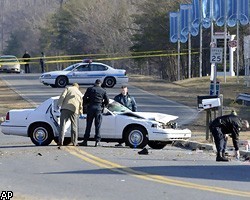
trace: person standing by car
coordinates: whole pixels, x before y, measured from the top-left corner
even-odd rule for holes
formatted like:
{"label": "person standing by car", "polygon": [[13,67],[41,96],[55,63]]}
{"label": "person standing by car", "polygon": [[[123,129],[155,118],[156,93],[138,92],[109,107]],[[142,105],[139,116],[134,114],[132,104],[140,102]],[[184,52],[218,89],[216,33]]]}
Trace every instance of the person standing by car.
{"label": "person standing by car", "polygon": [[71,140],[74,146],[77,146],[78,142],[78,122],[79,114],[82,115],[83,113],[83,106],[82,97],[83,95],[79,89],[79,85],[75,82],[73,85],[65,89],[60,96],[60,97],[57,103],[58,108],[61,107],[60,112],[61,110],[60,121],[60,126],[59,139],[58,143],[59,147],[63,145],[65,132],[65,125],[68,120],[72,121],[71,122]]}
{"label": "person standing by car", "polygon": [[83,98],[83,103],[88,105],[87,108],[87,123],[85,132],[84,137],[84,141],[80,144],[79,145],[83,146],[87,146],[87,142],[90,136],[91,129],[94,118],[95,120],[95,147],[97,146],[101,146],[100,141],[101,141],[101,137],[100,130],[102,119],[102,112],[105,106],[109,105],[109,99],[105,89],[104,90],[101,86],[102,83],[100,79],[96,79],[94,87],[89,87],[86,91]]}
{"label": "person standing by car", "polygon": [[128,108],[134,112],[138,111],[137,110],[137,105],[135,99],[130,95],[129,95],[127,86],[123,85],[121,88],[121,92],[120,94],[115,96],[114,99],[117,102],[123,105]]}
{"label": "person standing by car", "polygon": [[240,158],[239,147],[239,133],[242,128],[248,128],[249,126],[248,121],[244,120],[242,120],[237,116],[236,112],[233,111],[231,114],[218,117],[212,121],[209,127],[210,130],[213,136],[215,144],[217,150],[217,154],[216,161],[220,161],[225,162],[229,161],[227,157],[226,159],[225,152],[227,144],[227,135],[229,135],[232,139],[233,145],[235,149],[235,154],[236,158]]}
{"label": "person standing by car", "polygon": [[26,50],[23,56],[24,60],[22,60],[26,63],[24,64],[25,68],[25,73],[30,73],[30,69],[29,64],[31,56],[30,55],[27,50]]}
{"label": "person standing by car", "polygon": [[[136,112],[137,110],[137,105],[135,99],[130,95],[129,95],[127,86],[123,85],[121,88],[121,93],[115,96],[114,99],[117,102],[123,105],[131,110],[131,111]],[[119,147],[120,145],[121,147],[123,142],[119,142],[119,143],[115,145],[115,146]]]}
{"label": "person standing by car", "polygon": [[41,73],[44,73],[45,71],[45,57],[44,52],[41,52],[40,63],[41,69]]}

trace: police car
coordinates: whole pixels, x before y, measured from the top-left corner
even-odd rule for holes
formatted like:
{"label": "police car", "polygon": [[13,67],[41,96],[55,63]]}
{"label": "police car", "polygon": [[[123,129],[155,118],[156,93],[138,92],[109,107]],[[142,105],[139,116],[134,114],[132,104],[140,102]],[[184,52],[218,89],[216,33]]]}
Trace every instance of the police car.
{"label": "police car", "polygon": [[126,70],[120,69],[115,69],[105,64],[97,62],[92,62],[92,60],[87,59],[80,63],[73,64],[69,66],[63,70],[59,71],[54,71],[43,73],[40,77],[40,82],[44,84],[45,85],[49,85],[52,87],[56,87],[63,88],[69,84],[76,83],[77,83],[81,85],[87,84],[86,85],[94,84],[96,79],[100,79],[103,83],[103,87],[111,88],[118,84],[120,85],[129,83],[128,82],[128,78],[126,74]]}

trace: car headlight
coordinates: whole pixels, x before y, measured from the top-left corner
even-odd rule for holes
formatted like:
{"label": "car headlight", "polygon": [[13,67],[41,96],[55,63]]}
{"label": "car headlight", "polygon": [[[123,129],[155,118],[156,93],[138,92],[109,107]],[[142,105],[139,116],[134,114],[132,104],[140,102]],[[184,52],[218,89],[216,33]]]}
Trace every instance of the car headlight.
{"label": "car headlight", "polygon": [[46,74],[41,76],[43,78],[50,78],[52,76],[50,74]]}
{"label": "car headlight", "polygon": [[166,125],[166,127],[176,129],[178,126],[179,125],[175,122],[168,122]]}
{"label": "car headlight", "polygon": [[152,126],[150,127],[158,129],[163,129],[163,125],[156,123],[158,124],[152,124]]}
{"label": "car headlight", "polygon": [[171,128],[174,129],[178,128],[178,126],[176,122],[169,122],[165,124],[161,124],[157,123],[151,125],[153,126],[150,127],[154,128],[163,129],[167,129]]}

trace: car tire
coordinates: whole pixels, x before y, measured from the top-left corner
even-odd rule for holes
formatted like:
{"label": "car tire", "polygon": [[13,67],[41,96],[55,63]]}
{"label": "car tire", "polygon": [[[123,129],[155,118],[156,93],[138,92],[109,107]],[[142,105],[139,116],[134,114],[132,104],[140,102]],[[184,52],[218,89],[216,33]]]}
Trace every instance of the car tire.
{"label": "car tire", "polygon": [[30,137],[32,142],[37,146],[46,146],[50,144],[54,138],[53,131],[51,127],[49,125],[41,123],[38,123],[31,127],[29,134]]}
{"label": "car tire", "polygon": [[167,142],[153,141],[149,141],[148,144],[148,146],[152,148],[153,149],[163,149],[167,144]]}
{"label": "car tire", "polygon": [[56,82],[55,83],[56,87],[63,88],[67,86],[68,82],[68,78],[64,76],[60,76],[56,78]]}
{"label": "car tire", "polygon": [[128,128],[125,134],[125,140],[126,146],[129,146],[131,148],[143,148],[147,145],[148,141],[147,132],[145,128],[141,126],[132,126]]}
{"label": "car tire", "polygon": [[113,77],[106,77],[103,82],[104,87],[111,88],[113,88],[114,87],[116,83],[116,79]]}

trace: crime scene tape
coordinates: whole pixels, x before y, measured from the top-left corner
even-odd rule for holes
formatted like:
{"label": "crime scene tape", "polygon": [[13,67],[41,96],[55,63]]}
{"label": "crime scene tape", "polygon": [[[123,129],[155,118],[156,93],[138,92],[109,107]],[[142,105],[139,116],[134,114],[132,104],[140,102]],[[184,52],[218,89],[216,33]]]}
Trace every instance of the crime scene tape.
{"label": "crime scene tape", "polygon": [[[145,58],[156,57],[161,57],[178,56],[178,53],[160,53],[163,52],[167,52],[165,51],[159,50],[161,51],[157,51],[137,52],[133,52],[132,55],[127,56],[109,57],[103,57],[106,56],[110,56],[106,54],[92,54],[74,55],[54,56],[49,56],[43,57],[45,64],[64,63],[69,63],[82,62],[83,59],[64,59],[67,58],[71,58],[71,57],[75,58],[79,57],[84,58],[92,57],[103,56],[102,58],[96,58],[92,60],[99,61],[110,61],[114,60],[133,59]],[[19,64],[23,65],[28,63],[29,64],[39,64],[39,61],[41,57],[31,57],[32,58],[28,58],[30,60],[38,60],[38,61],[32,61],[28,62],[20,61]],[[9,62],[7,61],[11,59],[0,59],[0,65],[13,65],[18,63],[16,62]],[[187,52],[180,53],[181,56],[189,54],[187,53],[189,52]],[[192,52],[191,55],[199,54],[199,52]],[[27,58],[17,58],[20,60],[27,60],[28,59]],[[157,54],[151,54],[153,53],[159,53]],[[143,54],[141,55],[136,55],[138,54]]]}

